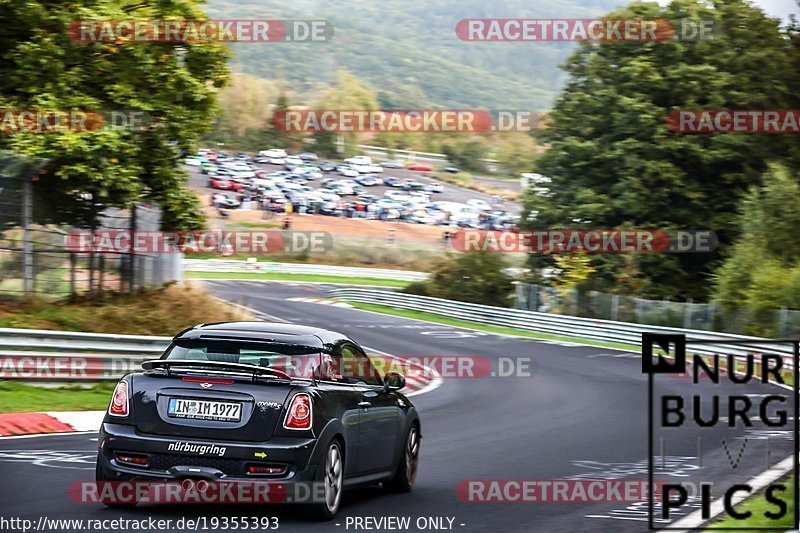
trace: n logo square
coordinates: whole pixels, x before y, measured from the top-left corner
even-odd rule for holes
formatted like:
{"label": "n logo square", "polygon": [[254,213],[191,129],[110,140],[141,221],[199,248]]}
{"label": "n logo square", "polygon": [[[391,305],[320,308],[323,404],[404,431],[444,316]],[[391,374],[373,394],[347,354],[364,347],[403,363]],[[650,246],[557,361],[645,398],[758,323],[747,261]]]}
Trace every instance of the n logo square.
{"label": "n logo square", "polygon": [[[686,335],[676,334],[642,333],[642,372],[645,374],[681,374],[685,372],[686,366]],[[659,348],[664,354],[672,355],[673,359],[669,359],[660,353],[656,354],[657,360],[654,361],[654,348]]]}

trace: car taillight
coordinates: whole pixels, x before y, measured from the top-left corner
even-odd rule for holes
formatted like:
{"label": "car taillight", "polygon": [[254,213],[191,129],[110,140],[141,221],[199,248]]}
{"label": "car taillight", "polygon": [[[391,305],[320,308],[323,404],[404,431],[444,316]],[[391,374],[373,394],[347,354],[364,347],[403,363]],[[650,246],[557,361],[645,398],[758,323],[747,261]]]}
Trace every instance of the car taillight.
{"label": "car taillight", "polygon": [[252,464],[248,464],[248,475],[263,476],[279,476],[285,474],[287,471],[287,465],[265,464],[250,463]]}
{"label": "car taillight", "polygon": [[311,399],[309,395],[305,393],[298,393],[293,398],[290,404],[284,423],[284,428],[296,430],[306,430],[312,428],[312,408]]}
{"label": "car taillight", "polygon": [[149,463],[147,456],[117,453],[115,457],[118,462],[133,465],[135,466],[148,467]]}
{"label": "car taillight", "polygon": [[109,414],[113,416],[128,416],[129,412],[128,391],[128,382],[122,379],[117,385],[114,390],[110,406],[109,407]]}

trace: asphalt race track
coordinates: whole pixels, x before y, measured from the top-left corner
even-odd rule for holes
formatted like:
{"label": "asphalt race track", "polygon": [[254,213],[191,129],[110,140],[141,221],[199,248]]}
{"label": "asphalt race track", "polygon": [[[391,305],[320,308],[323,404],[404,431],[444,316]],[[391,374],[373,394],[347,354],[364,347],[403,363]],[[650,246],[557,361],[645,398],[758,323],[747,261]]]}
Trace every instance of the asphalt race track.
{"label": "asphalt race track", "polygon": [[[647,504],[642,502],[496,503],[461,502],[455,489],[462,480],[648,479],[647,380],[641,371],[641,356],[602,348],[552,343],[500,336],[316,303],[292,301],[287,298],[325,296],[317,286],[299,284],[223,281],[206,283],[217,295],[285,320],[342,331],[365,346],[397,355],[473,355],[491,359],[523,357],[532,360],[530,377],[445,378],[437,389],[412,398],[422,417],[423,440],[417,485],[409,495],[387,495],[377,488],[350,493],[334,522],[320,524],[301,521],[291,509],[270,507],[144,506],[123,512],[94,505],[73,503],[66,494],[72,482],[94,480],[94,435],[72,435],[0,440],[0,461],[4,479],[0,485],[0,514],[37,520],[42,514],[50,518],[172,518],[203,516],[278,516],[281,531],[355,531],[347,517],[411,517],[412,532],[418,517],[452,517],[452,529],[465,532],[478,531],[647,531]],[[738,429],[739,441],[732,441],[730,430],[704,438],[700,461],[698,438],[688,429],[659,442],[657,479],[666,481],[713,480],[715,487],[743,483],[792,453],[791,431],[769,430],[756,419],[751,429]],[[663,378],[659,384],[666,391],[685,392],[691,380]],[[770,385],[744,385],[753,398],[770,393],[789,393]],[[675,518],[680,518],[692,510],[682,509]]]}

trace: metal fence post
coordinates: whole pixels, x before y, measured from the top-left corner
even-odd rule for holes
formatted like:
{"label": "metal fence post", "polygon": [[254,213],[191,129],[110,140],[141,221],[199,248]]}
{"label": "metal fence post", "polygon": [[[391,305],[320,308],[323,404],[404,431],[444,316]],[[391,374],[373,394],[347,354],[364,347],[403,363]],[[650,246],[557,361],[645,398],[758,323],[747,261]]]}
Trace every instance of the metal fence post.
{"label": "metal fence post", "polygon": [[98,255],[98,292],[102,293],[103,291],[104,276],[105,264],[105,255]]}
{"label": "metal fence post", "polygon": [[713,331],[714,329],[715,309],[715,305],[712,301],[709,305],[709,329]]}
{"label": "metal fence post", "polygon": [[684,323],[683,327],[688,329],[691,323],[691,311],[690,309],[694,299],[689,298],[684,306]]}
{"label": "metal fence post", "polygon": [[26,177],[23,181],[23,211],[22,215],[23,233],[23,289],[25,297],[30,297],[34,289],[33,285],[34,279],[33,250],[33,245],[30,227],[32,220],[32,190],[31,177]]}
{"label": "metal fence post", "polygon": [[615,293],[612,297],[611,306],[611,313],[610,320],[614,321],[618,321],[619,299],[619,295]]}
{"label": "metal fence post", "polygon": [[515,292],[514,295],[514,308],[521,309],[526,304],[524,296],[524,284],[515,280],[514,285]]}
{"label": "metal fence post", "polygon": [[133,292],[135,288],[135,248],[134,243],[136,242],[135,237],[137,226],[137,205],[135,202],[131,208],[130,227],[130,243],[131,241],[130,253],[128,257],[128,274],[129,292]]}
{"label": "metal fence post", "polygon": [[786,333],[788,317],[788,308],[784,306],[779,310],[779,314],[778,337],[785,337]]}
{"label": "metal fence post", "polygon": [[74,299],[76,295],[76,265],[77,259],[75,253],[69,253],[70,261],[70,297]]}

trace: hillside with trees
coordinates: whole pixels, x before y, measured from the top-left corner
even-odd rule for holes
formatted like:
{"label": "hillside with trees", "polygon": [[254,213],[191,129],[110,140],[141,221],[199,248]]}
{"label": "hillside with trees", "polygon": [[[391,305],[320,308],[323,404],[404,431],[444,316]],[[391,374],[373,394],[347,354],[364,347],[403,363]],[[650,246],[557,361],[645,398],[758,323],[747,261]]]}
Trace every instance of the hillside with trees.
{"label": "hillside with trees", "polygon": [[232,70],[272,80],[285,80],[284,89],[297,95],[299,100],[314,101],[335,81],[337,71],[346,70],[376,87],[381,108],[423,108],[427,106],[458,108],[525,109],[545,110],[550,106],[566,78],[559,66],[575,47],[574,43],[527,42],[481,43],[460,41],[455,32],[457,21],[468,18],[587,18],[604,14],[620,3],[612,0],[565,0],[554,4],[511,0],[495,3],[472,0],[444,0],[433,3],[420,0],[406,0],[327,2],[320,0],[300,0],[289,3],[276,0],[210,0],[207,12],[217,18],[270,19],[322,19],[331,21],[335,29],[333,39],[326,43],[245,43],[233,45]]}

